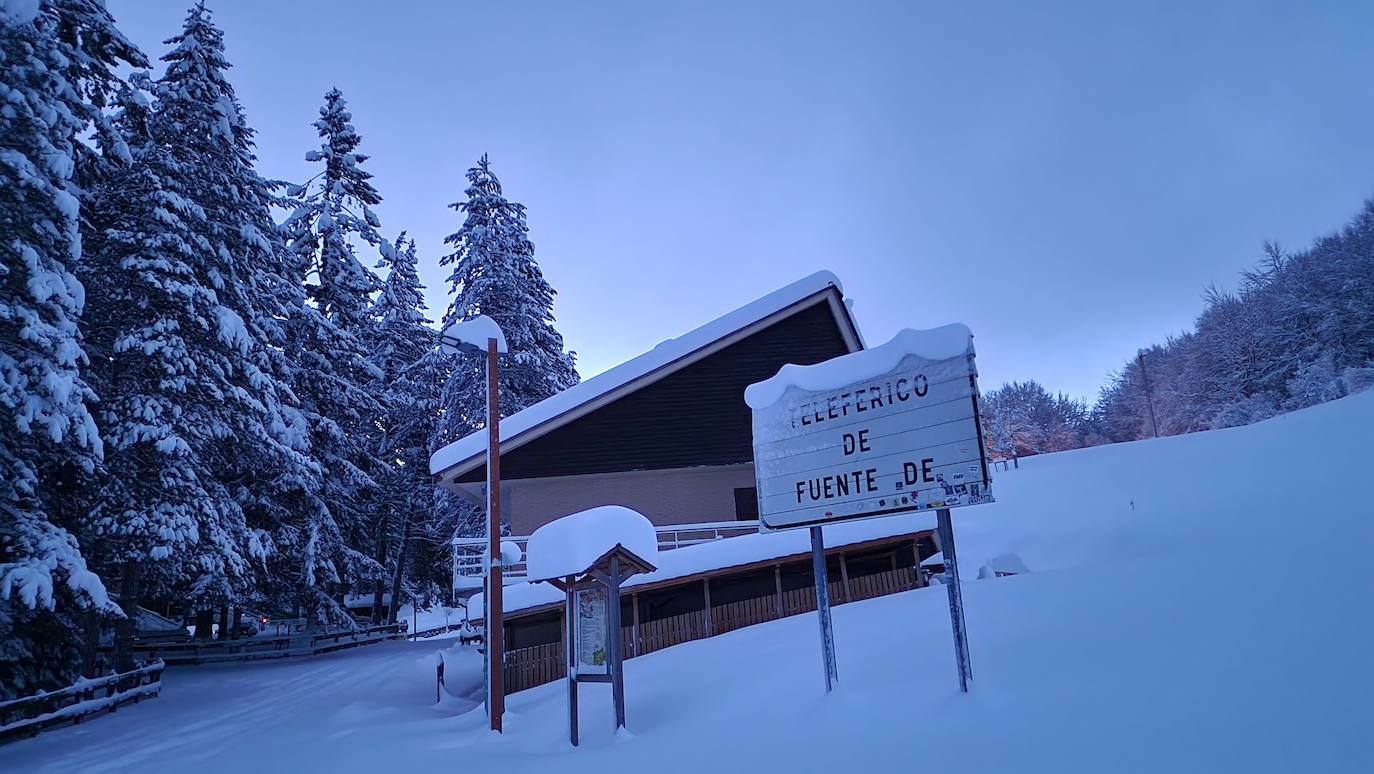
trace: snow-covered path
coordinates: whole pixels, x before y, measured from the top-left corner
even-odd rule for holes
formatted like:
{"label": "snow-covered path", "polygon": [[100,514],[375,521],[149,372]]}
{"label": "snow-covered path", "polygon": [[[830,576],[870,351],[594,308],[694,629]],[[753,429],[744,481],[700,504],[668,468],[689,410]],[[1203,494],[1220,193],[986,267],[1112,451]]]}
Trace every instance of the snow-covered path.
{"label": "snow-covered path", "polygon": [[444,720],[470,707],[449,697],[441,708],[434,703],[434,653],[447,642],[438,639],[420,642],[388,642],[302,660],[235,665],[174,667],[166,670],[162,695],[156,700],[123,708],[119,712],[0,749],[0,771],[53,772],[141,772],[311,771],[330,762],[397,759],[410,731],[432,742]]}
{"label": "snow-covered path", "polygon": [[[511,696],[503,738],[486,733],[482,714],[456,698],[433,704],[434,653],[443,643],[390,643],[294,663],[174,669],[161,699],[85,724],[0,748],[0,770],[50,772],[438,771],[687,773],[888,771],[977,772],[1374,772],[1374,661],[1369,657],[1374,513],[1370,488],[1373,391],[1244,428],[1048,455],[998,478],[997,504],[961,510],[956,517],[975,680],[971,695],[957,692],[945,595],[938,587],[837,607],[834,614],[840,684],[834,695],[822,694],[816,618],[799,616],[660,651],[626,663],[628,736],[612,738],[606,686],[584,686],[582,749],[566,743],[564,685],[552,683]],[[1016,551],[1032,572],[1009,578],[972,580],[980,562],[1005,551]]]}

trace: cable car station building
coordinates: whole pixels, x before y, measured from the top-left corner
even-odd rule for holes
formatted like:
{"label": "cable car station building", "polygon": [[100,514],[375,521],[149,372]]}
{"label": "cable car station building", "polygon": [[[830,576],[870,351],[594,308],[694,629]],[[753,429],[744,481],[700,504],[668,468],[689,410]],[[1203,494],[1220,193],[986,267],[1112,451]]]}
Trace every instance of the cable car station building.
{"label": "cable car station building", "polygon": [[[863,349],[864,342],[836,276],[820,271],[791,284],[501,421],[501,511],[517,541],[554,519],[600,505],[623,505],[646,515],[659,531],[662,563],[657,571],[636,577],[622,589],[623,652],[632,657],[681,642],[816,608],[805,532],[758,534],[751,412],[743,397],[746,386],[773,376],[784,364],[810,365]],[[933,518],[915,514],[826,527],[832,598],[839,603],[922,586],[919,562],[937,551],[931,535]],[[504,591],[507,692],[563,677],[561,597],[546,588],[518,582]],[[486,434],[483,430],[437,450],[430,461],[435,482],[481,505],[485,502]],[[479,539],[455,541],[455,588],[481,587],[463,571],[480,572]],[[465,543],[474,547],[468,561],[459,560]],[[469,617],[480,621],[481,610],[469,608]]]}

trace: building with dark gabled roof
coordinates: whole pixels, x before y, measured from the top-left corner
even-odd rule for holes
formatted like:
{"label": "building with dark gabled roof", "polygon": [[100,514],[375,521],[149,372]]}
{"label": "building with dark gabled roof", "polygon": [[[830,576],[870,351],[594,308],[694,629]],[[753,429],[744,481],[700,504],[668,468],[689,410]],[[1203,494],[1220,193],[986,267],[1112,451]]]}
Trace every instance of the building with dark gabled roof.
{"label": "building with dark gabled roof", "polygon": [[[598,505],[621,504],[645,514],[656,526],[758,518],[752,460],[751,413],[742,396],[747,385],[773,376],[784,363],[813,364],[862,349],[864,344],[836,276],[821,271],[780,289],[501,421],[502,510],[515,534],[527,534],[553,519]],[[433,454],[430,468],[436,482],[481,504],[485,499],[485,431],[466,436]]]}

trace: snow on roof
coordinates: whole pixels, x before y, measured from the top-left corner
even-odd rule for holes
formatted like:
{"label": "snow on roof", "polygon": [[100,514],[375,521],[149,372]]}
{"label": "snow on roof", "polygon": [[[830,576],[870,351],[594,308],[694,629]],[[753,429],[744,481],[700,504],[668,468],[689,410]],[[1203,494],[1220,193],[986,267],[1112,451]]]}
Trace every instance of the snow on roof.
{"label": "snow on roof", "polygon": [[459,354],[461,345],[465,344],[486,353],[490,338],[496,340],[498,353],[508,352],[505,337],[498,324],[491,318],[485,315],[478,316],[452,324],[441,333],[441,349],[450,354]]}
{"label": "snow on roof", "polygon": [[[809,530],[798,529],[779,532],[751,534],[659,552],[656,559],[657,571],[628,578],[621,588],[631,588],[792,555],[810,553]],[[906,514],[828,525],[823,528],[825,543],[828,549],[933,529],[935,517],[932,512],[915,512]],[[510,613],[564,601],[564,594],[548,583],[530,582],[506,586],[503,591],[503,612]],[[484,617],[484,598],[481,592],[470,599],[467,607],[469,621]]]}
{"label": "snow on roof", "polygon": [[760,409],[775,404],[792,386],[810,392],[838,389],[894,370],[906,356],[914,355],[929,360],[945,360],[972,352],[972,334],[968,327],[958,322],[928,330],[903,329],[885,344],[812,365],[802,366],[791,364],[784,365],[775,376],[746,388],[745,399],[751,408]]}
{"label": "snow on roof", "polygon": [[[839,279],[829,271],[819,271],[760,298],[679,337],[662,342],[650,351],[617,366],[501,420],[500,435],[503,443],[624,386],[628,385],[725,337],[830,287],[843,292]],[[478,431],[441,448],[430,457],[431,473],[437,474],[473,459],[486,450],[487,440],[485,431]]]}
{"label": "snow on roof", "polygon": [[658,549],[657,533],[651,522],[641,514],[625,506],[607,505],[589,509],[559,518],[536,529],[527,543],[527,575],[533,582],[582,574],[597,560],[619,545],[651,564],[656,564]]}

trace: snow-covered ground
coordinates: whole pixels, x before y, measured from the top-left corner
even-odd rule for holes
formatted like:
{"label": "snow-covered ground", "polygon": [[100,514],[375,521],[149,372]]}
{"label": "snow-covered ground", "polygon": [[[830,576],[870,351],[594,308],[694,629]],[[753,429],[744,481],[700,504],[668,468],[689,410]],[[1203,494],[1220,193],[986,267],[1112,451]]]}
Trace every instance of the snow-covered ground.
{"label": "snow-covered ground", "polygon": [[[567,746],[563,683],[547,685],[510,697],[505,737],[491,736],[469,701],[451,696],[434,703],[434,653],[450,642],[395,642],[293,663],[170,669],[162,698],[99,720],[0,748],[0,769],[21,771],[331,771],[422,770],[730,772],[745,771],[1155,772],[1374,772],[1374,661],[1369,657],[1374,511],[1367,485],[1373,471],[1374,392],[1243,428],[1037,457],[996,478],[997,503],[955,511],[975,680],[970,695],[958,694],[945,596],[938,587],[837,607],[834,612],[840,683],[834,695],[823,695],[815,616],[804,615],[653,653],[626,663],[629,736],[611,737],[608,689],[583,685],[583,747]],[[1012,551],[1032,572],[1007,578],[975,580],[980,563]]]}

